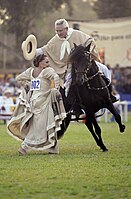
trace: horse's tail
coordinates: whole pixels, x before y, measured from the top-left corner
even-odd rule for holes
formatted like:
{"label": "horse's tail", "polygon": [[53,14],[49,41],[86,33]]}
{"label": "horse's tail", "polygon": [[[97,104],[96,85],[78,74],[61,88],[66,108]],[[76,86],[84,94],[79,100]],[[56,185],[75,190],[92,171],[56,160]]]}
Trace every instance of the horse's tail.
{"label": "horse's tail", "polygon": [[97,118],[102,116],[102,114],[103,116],[105,112],[105,108],[103,108],[102,110],[101,108],[101,113],[99,114],[95,114],[96,119]]}

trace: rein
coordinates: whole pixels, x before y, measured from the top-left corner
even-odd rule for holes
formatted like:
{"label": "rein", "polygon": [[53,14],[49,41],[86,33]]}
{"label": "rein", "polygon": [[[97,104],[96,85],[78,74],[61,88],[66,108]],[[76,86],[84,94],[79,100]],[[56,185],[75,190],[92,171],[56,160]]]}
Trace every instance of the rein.
{"label": "rein", "polygon": [[92,79],[100,73],[100,71],[98,71],[98,72],[91,76],[92,77],[87,77],[87,73],[85,71],[85,74],[84,74],[82,79],[84,84],[86,82],[87,82]]}
{"label": "rein", "polygon": [[88,89],[93,90],[100,90],[107,89],[110,84],[111,83],[109,83],[103,87],[94,88],[96,87],[90,87],[89,83],[87,84],[88,88]]}
{"label": "rein", "polygon": [[105,86],[96,88],[97,87],[91,87],[89,83],[89,80],[93,79],[95,77],[99,74],[101,74],[101,73],[99,70],[98,72],[93,75],[94,76],[89,77],[88,78],[86,73],[84,76],[83,82],[84,80],[83,84],[85,82],[87,82],[88,89],[93,90],[100,90],[107,89],[110,84],[110,82],[106,85]]}
{"label": "rein", "polygon": [[[106,85],[102,87],[94,88],[96,87],[91,87],[89,83],[89,80],[91,80],[99,74],[102,74],[100,73],[102,72],[98,71],[93,75],[91,77],[87,77],[87,72],[89,69],[85,70],[87,71],[82,72],[79,73],[83,73],[84,73],[82,77],[82,83],[83,85],[86,81],[87,83],[88,89],[93,90],[102,90],[108,88],[108,87],[110,84],[110,82]],[[76,72],[78,73],[80,72]]]}

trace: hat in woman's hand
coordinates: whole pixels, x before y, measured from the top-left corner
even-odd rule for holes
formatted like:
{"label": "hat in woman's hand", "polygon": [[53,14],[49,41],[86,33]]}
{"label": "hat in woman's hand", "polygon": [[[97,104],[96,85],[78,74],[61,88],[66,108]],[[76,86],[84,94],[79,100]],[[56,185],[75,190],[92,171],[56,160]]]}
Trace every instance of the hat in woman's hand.
{"label": "hat in woman's hand", "polygon": [[27,40],[23,41],[21,46],[23,53],[24,58],[27,60],[31,60],[35,57],[36,53],[37,43],[36,37],[32,34],[31,34],[25,39]]}

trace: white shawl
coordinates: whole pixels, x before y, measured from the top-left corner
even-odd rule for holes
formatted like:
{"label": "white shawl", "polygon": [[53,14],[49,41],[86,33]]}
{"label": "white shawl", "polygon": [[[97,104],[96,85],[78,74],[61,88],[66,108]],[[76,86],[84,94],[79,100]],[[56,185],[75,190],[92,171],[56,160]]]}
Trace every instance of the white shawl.
{"label": "white shawl", "polygon": [[63,42],[61,46],[60,56],[60,60],[62,60],[64,57],[66,50],[69,55],[71,50],[70,42],[69,44],[68,40],[71,36],[72,32],[73,34],[73,29],[71,28],[69,28],[67,33],[67,37],[65,38],[60,38],[57,33],[57,37],[59,37],[59,40],[63,40]]}

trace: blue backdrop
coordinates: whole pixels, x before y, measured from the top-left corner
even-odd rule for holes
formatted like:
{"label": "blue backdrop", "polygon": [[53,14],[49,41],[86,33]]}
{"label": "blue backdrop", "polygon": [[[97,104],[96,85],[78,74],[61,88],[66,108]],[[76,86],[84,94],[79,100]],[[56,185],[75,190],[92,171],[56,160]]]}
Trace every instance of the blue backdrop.
{"label": "blue backdrop", "polygon": [[[127,101],[131,103],[131,94],[120,94],[120,100],[123,101]],[[131,104],[128,106],[128,110],[130,110],[131,112]]]}

